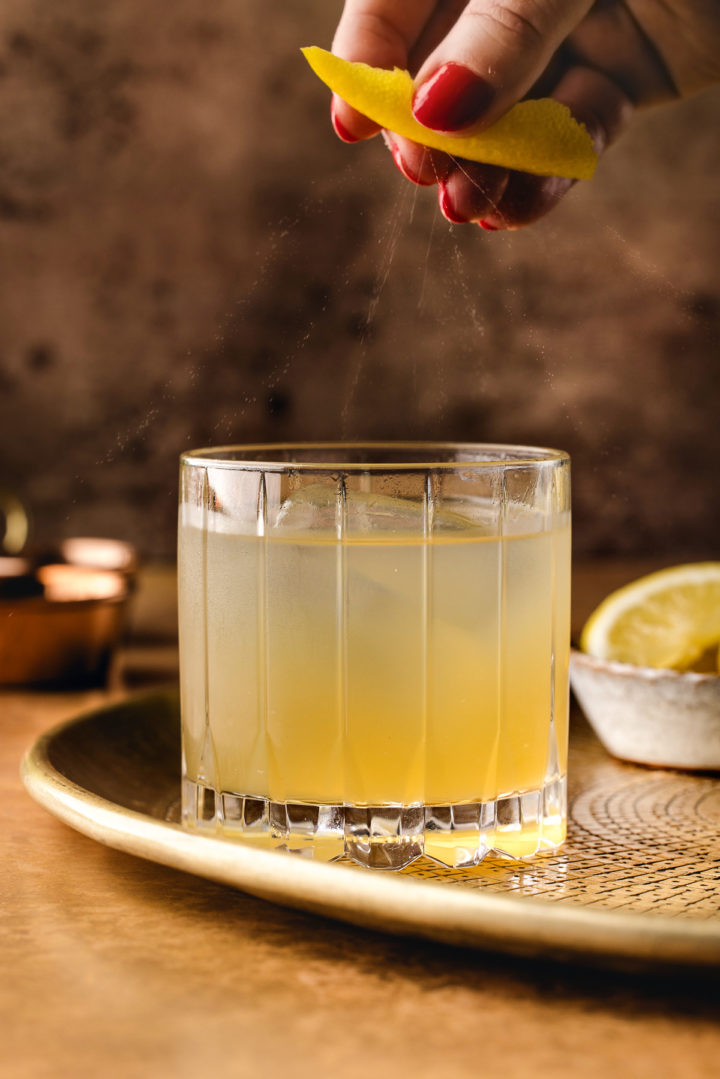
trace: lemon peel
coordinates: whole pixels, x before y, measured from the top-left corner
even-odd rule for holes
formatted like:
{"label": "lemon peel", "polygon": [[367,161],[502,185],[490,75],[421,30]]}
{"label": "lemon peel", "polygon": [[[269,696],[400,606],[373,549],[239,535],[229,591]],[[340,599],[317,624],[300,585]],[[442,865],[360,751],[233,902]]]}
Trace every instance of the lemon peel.
{"label": "lemon peel", "polygon": [[301,50],[312,70],[334,92],[350,105],[382,127],[421,144],[465,159],[544,176],[555,176],[576,179],[590,179],[598,162],[591,138],[585,127],[573,118],[568,108],[555,100],[547,98],[520,102],[481,134],[447,135],[435,132],[416,121],[412,113],[413,81],[408,71],[395,68],[391,71],[344,60],[315,45]]}
{"label": "lemon peel", "polygon": [[582,650],[596,657],[648,667],[682,670],[707,670],[720,638],[720,561],[675,566],[643,577],[610,594],[591,615],[581,632],[580,645]]}

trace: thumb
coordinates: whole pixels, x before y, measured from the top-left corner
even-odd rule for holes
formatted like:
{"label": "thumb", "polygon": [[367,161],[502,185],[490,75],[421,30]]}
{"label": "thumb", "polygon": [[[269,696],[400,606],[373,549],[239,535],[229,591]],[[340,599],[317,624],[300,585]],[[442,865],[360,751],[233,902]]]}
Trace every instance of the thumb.
{"label": "thumb", "polygon": [[426,127],[443,132],[453,132],[472,127],[486,127],[497,119],[526,94],[544,70],[557,48],[591,8],[593,0],[470,0],[449,32],[424,62],[415,79],[416,89],[413,104],[414,117]]}

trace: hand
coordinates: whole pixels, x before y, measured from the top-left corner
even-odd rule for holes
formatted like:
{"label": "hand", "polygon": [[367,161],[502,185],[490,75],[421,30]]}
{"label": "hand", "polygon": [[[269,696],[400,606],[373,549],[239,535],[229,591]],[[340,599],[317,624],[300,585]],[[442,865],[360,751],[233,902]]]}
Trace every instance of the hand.
{"label": "hand", "polygon": [[[492,123],[521,98],[551,96],[564,103],[589,130],[598,154],[614,141],[629,122],[635,107],[663,102],[695,92],[720,81],[720,4],[711,0],[578,0],[347,0],[333,43],[333,51],[343,58],[385,68],[408,68],[415,77],[414,115],[425,127],[447,132],[478,131]],[[457,159],[387,132],[383,133],[396,165],[409,180],[422,185],[438,184],[440,209],[454,223],[478,222],[488,230],[520,228],[545,216],[573,184],[571,180],[525,174]],[[335,96],[331,115],[337,134],[347,142],[362,140],[379,133],[375,124]]]}

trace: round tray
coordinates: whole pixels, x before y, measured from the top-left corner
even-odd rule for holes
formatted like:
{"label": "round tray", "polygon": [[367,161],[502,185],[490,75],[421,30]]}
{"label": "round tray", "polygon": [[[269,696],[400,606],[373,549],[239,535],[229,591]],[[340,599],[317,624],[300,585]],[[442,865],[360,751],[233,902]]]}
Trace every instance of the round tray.
{"label": "round tray", "polygon": [[401,873],[387,874],[341,863],[324,864],[277,851],[259,850],[243,842],[189,833],[179,825],[180,726],[177,694],[171,691],[135,697],[79,717],[48,732],[29,750],[23,763],[23,780],[31,795],[57,817],[92,838],[123,851],[233,886],[265,899],[378,930],[417,936],[449,943],[530,956],[548,956],[621,967],[664,966],[720,967],[720,782],[714,777],[647,769],[615,761],[606,754],[580,717],[574,715],[571,741],[569,835],[562,852],[526,862],[487,859],[473,870],[448,871],[423,858]]}

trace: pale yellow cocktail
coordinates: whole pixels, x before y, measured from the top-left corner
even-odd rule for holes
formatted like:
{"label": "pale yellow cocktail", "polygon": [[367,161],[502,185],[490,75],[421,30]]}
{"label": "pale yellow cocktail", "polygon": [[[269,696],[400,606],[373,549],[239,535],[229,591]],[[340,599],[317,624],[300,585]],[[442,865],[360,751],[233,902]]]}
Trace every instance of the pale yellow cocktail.
{"label": "pale yellow cocktail", "polygon": [[[470,468],[467,493],[453,471],[429,483],[406,478],[414,497],[389,495],[366,479],[354,486],[334,473],[326,478],[310,473],[293,491],[257,473],[244,473],[245,496],[231,510],[234,469],[209,467],[203,472],[202,491],[184,500],[180,526],[180,613],[186,822],[244,836],[271,836],[291,847],[309,845],[326,857],[346,852],[371,864],[403,864],[423,852],[451,865],[473,864],[492,849],[520,857],[557,846],[564,837],[564,779],[566,768],[570,534],[566,492],[549,474],[539,498],[497,500],[481,492]],[[237,508],[255,499],[254,516]]]}

